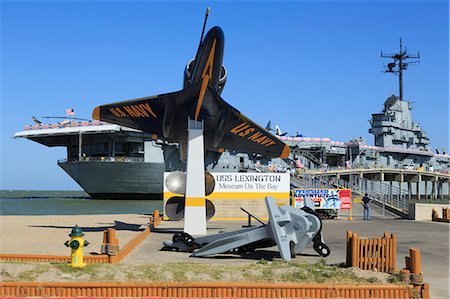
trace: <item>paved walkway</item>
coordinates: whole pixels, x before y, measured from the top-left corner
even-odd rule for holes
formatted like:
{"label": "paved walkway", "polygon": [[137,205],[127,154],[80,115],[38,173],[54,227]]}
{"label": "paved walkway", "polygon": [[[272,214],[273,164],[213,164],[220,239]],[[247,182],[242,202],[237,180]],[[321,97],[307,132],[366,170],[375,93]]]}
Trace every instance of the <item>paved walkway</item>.
{"label": "paved walkway", "polygon": [[[362,236],[370,237],[381,236],[385,231],[396,234],[398,242],[397,259],[397,269],[402,269],[404,265],[404,256],[409,255],[409,247],[416,247],[421,250],[422,260],[422,270],[424,274],[424,280],[430,284],[432,298],[450,298],[450,293],[448,289],[449,273],[449,225],[444,223],[428,222],[418,222],[396,218],[392,216],[382,216],[375,212],[372,221],[364,221],[359,217],[354,217],[352,222],[343,217],[336,220],[325,220],[323,229],[325,242],[331,249],[331,254],[326,259],[329,264],[345,262],[346,250],[346,231],[351,230]],[[182,231],[182,222],[162,222],[154,232],[145,240],[125,259],[124,263],[136,264],[168,262],[192,262],[220,264],[227,263],[244,263],[253,262],[262,258],[270,260],[280,258],[276,247],[260,250],[253,254],[247,254],[243,256],[225,254],[209,258],[190,258],[188,253],[160,251],[163,240],[171,240],[173,233]],[[222,231],[229,231],[239,229],[247,223],[239,222],[209,222],[208,227],[208,234],[213,234]],[[321,259],[313,249],[311,244],[306,249],[303,255],[297,256],[293,261],[301,263],[313,263]]]}

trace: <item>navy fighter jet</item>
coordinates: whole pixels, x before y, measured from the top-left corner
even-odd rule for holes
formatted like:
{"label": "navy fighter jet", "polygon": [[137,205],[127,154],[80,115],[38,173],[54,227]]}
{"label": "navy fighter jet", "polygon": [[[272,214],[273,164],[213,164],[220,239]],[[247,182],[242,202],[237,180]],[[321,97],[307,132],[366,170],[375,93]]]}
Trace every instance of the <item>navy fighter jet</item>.
{"label": "navy fighter jet", "polygon": [[210,29],[203,40],[203,34],[202,35],[196,57],[187,63],[184,74],[184,85],[182,90],[175,92],[109,104],[96,107],[93,112],[93,118],[99,120],[130,127],[154,134],[158,138],[171,142],[179,143],[181,150],[181,158],[186,159],[187,132],[188,117],[197,121],[204,120],[204,135],[205,149],[220,152],[226,149],[253,154],[259,154],[266,157],[276,157],[287,158],[290,152],[289,147],[268,131],[245,116],[238,110],[229,104],[220,96],[226,82],[227,72],[222,62],[224,47],[224,35],[222,29],[217,26]]}

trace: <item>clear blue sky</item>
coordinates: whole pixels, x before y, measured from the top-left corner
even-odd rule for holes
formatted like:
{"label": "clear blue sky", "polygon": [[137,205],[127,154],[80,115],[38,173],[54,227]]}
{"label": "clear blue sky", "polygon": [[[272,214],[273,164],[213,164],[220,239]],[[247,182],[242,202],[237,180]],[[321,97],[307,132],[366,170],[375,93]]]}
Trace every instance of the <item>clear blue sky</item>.
{"label": "clear blue sky", "polygon": [[449,113],[449,7],[447,1],[368,1],[216,2],[203,1],[191,2],[115,2],[89,1],[15,2],[1,2],[1,114],[0,145],[1,189],[79,189],[78,185],[56,164],[56,160],[66,156],[63,148],[49,148],[27,140],[12,140],[13,134],[32,122],[30,116],[61,115],[68,108],[74,108],[78,117],[90,118],[93,107],[100,104],[180,90],[184,66],[195,54],[198,45],[205,8],[211,6],[207,29],[219,24],[225,32],[224,63],[228,70],[228,81],[222,96],[231,104],[262,126],[271,121],[290,133],[301,132],[304,136],[328,137],[342,142],[362,135],[373,145],[373,136],[368,133],[370,115],[380,111],[386,98],[397,91],[397,77],[381,72],[384,61],[380,57],[380,51],[395,52],[401,36],[410,53],[421,52],[421,65],[412,66],[405,74],[404,97],[414,102],[413,116],[428,133],[433,147],[449,147]]}

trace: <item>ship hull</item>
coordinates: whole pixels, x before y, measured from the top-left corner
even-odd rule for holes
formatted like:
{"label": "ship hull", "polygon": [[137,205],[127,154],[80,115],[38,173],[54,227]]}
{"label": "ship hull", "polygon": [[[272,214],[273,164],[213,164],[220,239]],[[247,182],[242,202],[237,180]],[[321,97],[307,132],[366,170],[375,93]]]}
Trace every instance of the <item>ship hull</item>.
{"label": "ship hull", "polygon": [[158,200],[162,200],[163,186],[163,176],[165,169],[165,163],[133,162],[124,162],[76,161],[74,162],[66,162],[57,164],[72,177],[92,198],[99,199],[125,199],[134,200],[139,199]]}

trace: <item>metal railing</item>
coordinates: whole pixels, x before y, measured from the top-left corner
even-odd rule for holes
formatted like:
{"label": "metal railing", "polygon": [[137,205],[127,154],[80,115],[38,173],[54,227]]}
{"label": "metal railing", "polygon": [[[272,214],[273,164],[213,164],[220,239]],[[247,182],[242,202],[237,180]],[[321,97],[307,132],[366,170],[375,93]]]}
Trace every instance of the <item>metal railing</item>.
{"label": "metal railing", "polygon": [[386,207],[393,209],[407,215],[409,207],[409,199],[410,195],[406,189],[402,189],[388,184],[389,183],[376,180],[362,179],[354,181],[350,175],[350,182],[342,179],[335,181],[326,176],[305,174],[302,174],[298,177],[291,176],[291,184],[300,188],[336,188],[351,189],[354,194],[364,195],[366,194],[378,204],[382,209],[382,213],[384,216]]}
{"label": "metal railing", "polygon": [[60,159],[58,160],[58,164],[62,163],[73,162],[80,162],[78,161],[85,162],[144,162],[144,158],[142,157],[125,157],[120,156],[116,157],[80,157],[82,158],[75,157],[69,160],[67,159]]}
{"label": "metal railing", "polygon": [[365,178],[360,180],[354,180],[346,181],[341,179],[336,182],[337,185],[346,188],[350,189],[354,192],[358,193],[361,195],[367,194],[370,198],[379,202],[382,206],[384,215],[385,206],[388,206],[397,210],[403,213],[408,213],[409,205],[409,199],[410,195],[408,190],[390,185],[386,182],[384,182],[377,180],[370,180]]}
{"label": "metal railing", "polygon": [[335,188],[331,180],[326,180],[320,176],[301,175],[300,177],[291,176],[291,184],[299,188]]}

